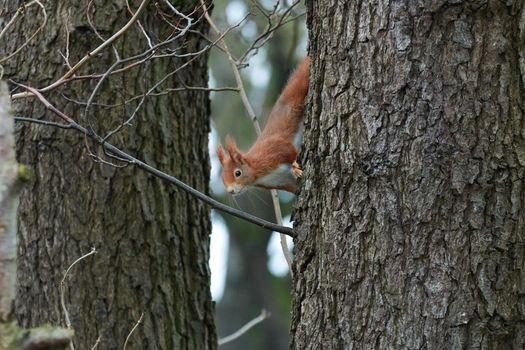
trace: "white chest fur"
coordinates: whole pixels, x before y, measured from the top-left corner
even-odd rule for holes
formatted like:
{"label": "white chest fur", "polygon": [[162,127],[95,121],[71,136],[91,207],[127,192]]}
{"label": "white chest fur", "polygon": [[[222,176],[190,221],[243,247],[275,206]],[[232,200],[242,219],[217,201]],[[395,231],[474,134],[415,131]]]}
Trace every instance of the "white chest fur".
{"label": "white chest fur", "polygon": [[299,126],[299,128],[293,139],[293,143],[296,148],[297,152],[299,152],[301,147],[302,139],[304,131],[304,125],[302,121]]}
{"label": "white chest fur", "polygon": [[268,174],[261,177],[256,180],[255,184],[268,187],[274,187],[285,186],[295,182],[296,178],[292,172],[292,168],[290,164],[282,164],[278,166],[278,167]]}

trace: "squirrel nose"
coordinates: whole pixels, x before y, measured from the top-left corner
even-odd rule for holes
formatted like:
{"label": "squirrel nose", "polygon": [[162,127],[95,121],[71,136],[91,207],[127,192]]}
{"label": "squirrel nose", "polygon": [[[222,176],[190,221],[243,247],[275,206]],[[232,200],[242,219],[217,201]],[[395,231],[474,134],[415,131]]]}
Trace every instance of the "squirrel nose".
{"label": "squirrel nose", "polygon": [[229,186],[228,185],[227,190],[230,194],[234,194],[234,190],[233,186]]}

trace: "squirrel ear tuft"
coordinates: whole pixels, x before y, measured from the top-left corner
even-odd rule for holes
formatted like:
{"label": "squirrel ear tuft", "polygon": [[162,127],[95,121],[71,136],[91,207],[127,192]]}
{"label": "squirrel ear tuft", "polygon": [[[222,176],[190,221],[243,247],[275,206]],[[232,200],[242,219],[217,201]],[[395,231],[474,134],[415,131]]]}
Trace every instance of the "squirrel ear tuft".
{"label": "squirrel ear tuft", "polygon": [[226,139],[226,148],[230,156],[230,157],[235,163],[240,164],[243,162],[242,159],[243,158],[241,153],[240,152],[237,148],[235,141],[231,136],[227,136]]}
{"label": "squirrel ear tuft", "polygon": [[217,147],[217,155],[219,160],[222,166],[223,164],[224,166],[224,157],[225,159],[224,151],[221,145],[219,144]]}

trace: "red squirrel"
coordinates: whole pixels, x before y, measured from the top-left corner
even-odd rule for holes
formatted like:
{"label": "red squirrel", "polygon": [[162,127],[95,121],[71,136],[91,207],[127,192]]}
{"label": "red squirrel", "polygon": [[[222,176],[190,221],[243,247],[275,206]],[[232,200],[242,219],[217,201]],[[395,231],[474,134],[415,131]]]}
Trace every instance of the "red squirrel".
{"label": "red squirrel", "polygon": [[217,154],[223,169],[222,174],[224,185],[229,193],[236,194],[243,192],[249,185],[269,189],[278,189],[290,192],[295,192],[296,184],[296,179],[302,175],[302,171],[296,161],[302,133],[303,106],[305,97],[308,91],[309,71],[310,60],[307,56],[291,76],[289,80],[272,109],[268,122],[252,147],[245,153],[239,151],[233,139],[229,135],[226,139],[226,154],[220,144],[217,149]]}

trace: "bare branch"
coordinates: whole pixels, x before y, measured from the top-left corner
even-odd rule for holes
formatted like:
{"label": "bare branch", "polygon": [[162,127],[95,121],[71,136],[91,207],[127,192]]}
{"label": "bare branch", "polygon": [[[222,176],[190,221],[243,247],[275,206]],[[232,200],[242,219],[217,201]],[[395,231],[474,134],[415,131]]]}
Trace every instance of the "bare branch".
{"label": "bare branch", "polygon": [[[191,18],[183,14],[180,15],[187,20],[186,26],[180,30],[180,33],[173,37],[171,37],[167,40],[155,45],[142,53],[125,59],[120,59],[116,53],[118,65],[126,64],[132,62],[128,65],[118,69],[114,69],[111,73],[111,75],[123,72],[149,60],[153,58],[158,58],[170,56],[173,57],[183,57],[198,56],[205,52],[215,45],[215,43],[211,43],[203,49],[193,53],[189,53],[181,55],[175,53],[171,53],[168,55],[155,55],[156,52],[162,48],[167,46],[184,35],[188,32],[193,21]],[[107,73],[86,75],[80,76],[72,75],[68,76],[69,72],[79,69],[76,67],[87,57],[89,57],[99,50],[100,46],[99,47],[87,55],[61,78],[47,86],[36,90],[42,93],[52,90],[68,82],[77,80],[96,79],[102,78]],[[34,94],[30,91],[14,94],[11,96],[12,100],[34,96]],[[228,32],[233,29],[238,26],[232,26],[228,31]],[[134,18],[137,15],[138,11],[134,14]],[[106,44],[106,40],[101,46]],[[163,78],[162,82],[166,80]],[[108,41],[112,39],[115,35],[111,38]],[[179,14],[178,10],[176,13]]]}
{"label": "bare branch", "polygon": [[[86,9],[86,16],[88,23],[95,34],[103,43],[106,40],[98,31],[95,25],[94,24],[90,14],[91,10],[91,7],[93,3],[93,0],[89,0]],[[126,5],[128,5],[128,9],[132,16],[133,16],[133,12],[129,9],[129,4]],[[139,23],[139,21],[136,22]]]}
{"label": "bare branch", "polygon": [[140,317],[136,323],[127,336],[125,342],[123,346],[123,350],[126,350],[127,345],[129,340],[131,336],[138,326],[142,323],[144,315],[144,313],[142,313]]}
{"label": "bare branch", "polygon": [[[142,25],[140,21],[137,21],[137,24],[147,41],[150,48],[154,47],[153,46],[151,38],[150,38]],[[134,13],[131,8],[128,0],[126,0],[126,5],[129,13],[130,13],[133,17]]]}
{"label": "bare branch", "polygon": [[210,88],[204,87],[188,86],[183,83],[181,83],[185,86],[182,88],[168,88],[163,92],[155,94],[152,94],[152,96],[162,95],[171,92],[194,90],[198,91],[219,92],[225,92],[229,91],[238,92],[240,88],[234,87],[230,87]]}
{"label": "bare branch", "polygon": [[[69,59],[70,53],[69,55],[70,43],[70,33],[71,35],[69,28],[70,14],[68,10],[66,17],[65,15],[64,23],[65,22],[66,22],[65,29],[66,33],[66,37],[65,54],[62,54],[62,52],[59,52],[60,54],[63,58],[68,69],[72,69]],[[89,8],[89,3],[88,6]]]}
{"label": "bare branch", "polygon": [[[145,9],[150,0],[143,0],[139,7],[137,11],[133,16],[121,29],[108,39],[96,48],[90,52],[85,56],[70,69],[59,79],[50,85],[45,88],[39,90],[41,91],[45,91],[53,89],[67,81],[72,78],[77,71],[87,62],[93,57],[97,55],[108,46],[110,45],[127,31],[138,19]],[[12,96],[12,99],[27,97],[32,96],[32,91],[31,91],[20,94],[16,94],[19,96]]]}
{"label": "bare branch", "polygon": [[[121,64],[122,60],[118,59],[103,75],[97,84],[90,97],[86,105],[84,116],[85,117],[89,127],[89,131],[94,134],[96,133],[93,129],[89,120],[89,110],[90,106],[93,101],[94,97],[101,86],[104,79],[108,77],[115,68],[120,64]],[[186,26],[181,30],[179,34],[174,37],[169,39],[167,42],[171,42],[186,34],[193,22],[192,18],[181,13],[175,8],[167,1],[166,2],[174,13],[186,20]],[[125,122],[121,123],[118,127],[111,131],[104,137],[104,141],[108,140],[112,135],[119,131],[124,127],[129,124],[136,114],[138,110],[141,106],[145,97],[148,94],[144,95],[139,104],[131,116]],[[178,71],[187,65],[191,60],[173,72],[166,76],[169,76]],[[152,50],[150,51],[153,53],[156,51]],[[198,53],[195,57],[199,57]]]}
{"label": "bare branch", "polygon": [[[202,49],[196,52],[191,54],[193,57],[180,66],[178,68],[167,74],[150,88],[147,92],[142,95],[139,102],[131,116],[123,123],[113,130],[111,131],[105,136],[103,141],[107,140],[114,134],[119,131],[125,126],[129,125],[135,117],[139,110],[142,106],[145,100],[145,98],[153,94],[156,89],[175,74],[181,70],[185,68],[192,62],[201,54],[208,50],[219,41],[222,40],[226,32],[221,36],[212,44],[208,45]],[[230,30],[236,27],[234,26],[229,28]],[[187,55],[179,55],[182,57]]]}
{"label": "bare branch", "polygon": [[245,64],[245,62],[250,55],[257,53],[258,49],[262,47],[273,35],[275,31],[290,21],[298,18],[304,14],[294,17],[290,19],[291,13],[294,8],[300,3],[300,0],[297,0],[279,16],[276,24],[273,24],[273,18],[278,8],[279,1],[276,2],[276,5],[271,13],[267,17],[268,21],[267,25],[265,29],[252,43],[241,56],[238,61],[241,66]]}
{"label": "bare branch", "polygon": [[69,78],[74,75],[77,70],[93,57],[102,51],[108,46],[110,45],[127,31],[138,19],[145,9],[149,2],[149,0],[143,0],[136,13],[132,17],[121,29],[108,39],[92,51],[85,56],[70,70],[59,80],[65,80]]}
{"label": "bare branch", "polygon": [[[279,234],[280,241],[280,245],[284,256],[286,261],[289,268],[289,272],[292,279],[293,277],[293,273],[292,266],[293,262],[292,257],[289,251],[288,243],[284,234]],[[276,190],[271,190],[272,201],[273,205],[275,214],[276,222],[278,225],[283,226],[282,215],[278,194]]]}
{"label": "bare branch", "polygon": [[35,96],[43,103],[46,108],[50,110],[56,114],[71,125],[76,124],[73,120],[55,107],[38,91],[36,89],[10,80],[10,82],[20,87],[22,87],[27,90]]}
{"label": "bare branch", "polygon": [[[15,22],[19,15],[20,15],[25,12],[26,9],[30,6],[34,4],[34,2],[30,2],[30,3],[22,5],[21,7],[17,9],[17,10],[13,16],[10,20],[0,32],[0,39]],[[5,13],[5,9],[0,9],[0,14],[3,16]]]}
{"label": "bare branch", "polygon": [[120,63],[120,60],[118,60],[112,65],[111,65],[99,80],[96,85],[87,101],[84,111],[84,118],[88,126],[88,130],[92,133],[96,134],[92,126],[89,116],[90,107],[98,90],[101,88],[103,82]]}
{"label": "bare branch", "polygon": [[[17,54],[26,46],[27,46],[30,41],[41,31],[42,31],[45,26],[47,22],[47,14],[45,8],[39,0],[34,0],[26,5],[22,5],[21,10],[23,7],[22,13],[26,9],[32,5],[36,3],[41,8],[43,15],[43,19],[41,24],[33,34],[19,47],[12,53],[5,57],[0,60],[0,64],[3,63]],[[14,19],[18,16],[20,10],[19,8],[13,18],[4,29],[0,34],[0,39],[5,33],[7,28],[12,24]]]}
{"label": "bare branch", "polygon": [[[174,92],[191,91],[197,91],[220,92],[237,92],[240,90],[236,87],[223,87],[213,88],[194,86],[187,86],[180,82],[185,86],[178,88],[167,88],[164,90],[157,93],[151,93],[150,96],[164,96]],[[143,97],[143,95],[138,95],[132,97],[125,101],[120,103],[108,104],[98,103],[94,102],[90,105],[108,108],[113,108],[123,106]],[[85,106],[88,102],[79,101],[69,97],[62,93],[61,95],[64,99],[68,101],[76,104]]]}
{"label": "bare branch", "polygon": [[43,120],[36,119],[32,118],[22,117],[14,117],[15,122],[16,121],[24,121],[42,125],[55,127],[63,129],[71,129],[72,125],[71,124],[67,124],[59,123]]}
{"label": "bare branch", "polygon": [[61,279],[61,284],[65,284],[65,280],[67,276],[70,271],[77,263],[91,255],[96,254],[96,248],[92,247],[91,251],[88,253],[78,258],[69,266],[64,275],[62,281]]}

